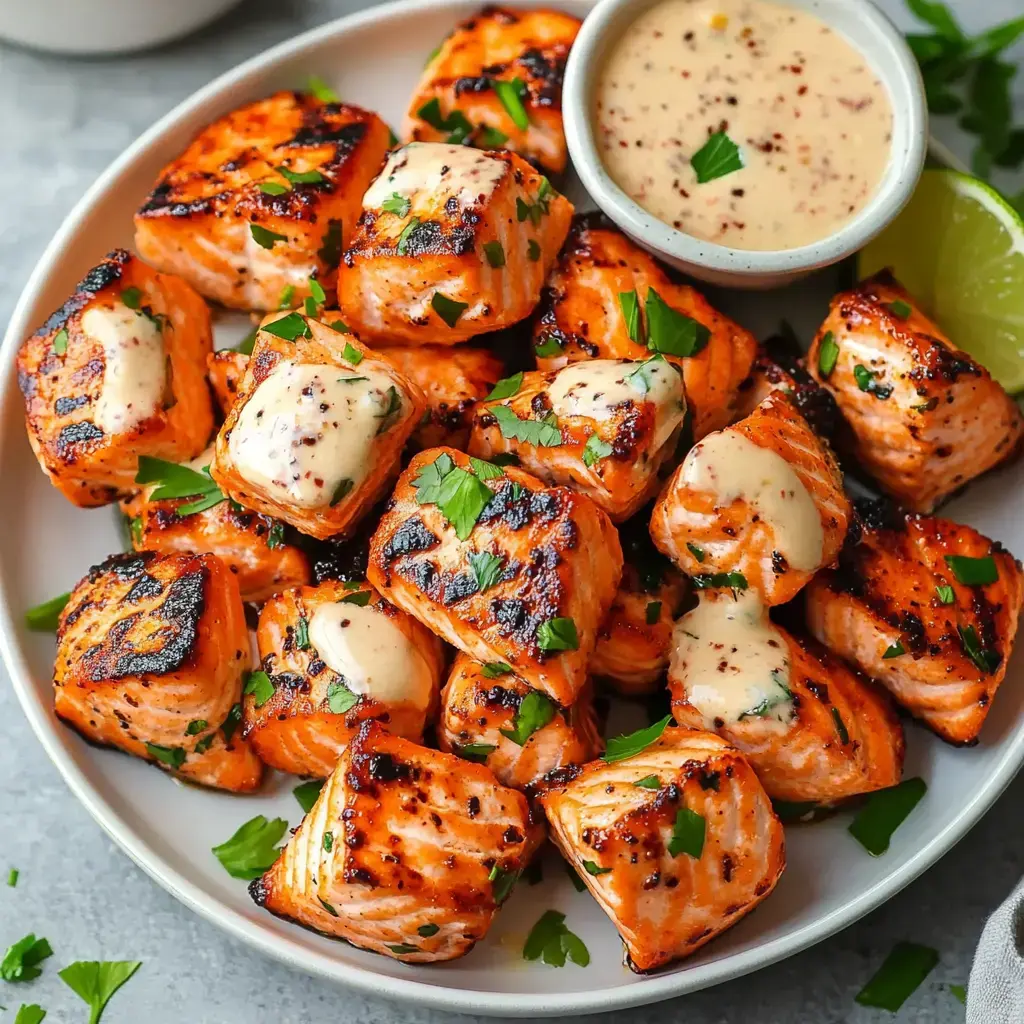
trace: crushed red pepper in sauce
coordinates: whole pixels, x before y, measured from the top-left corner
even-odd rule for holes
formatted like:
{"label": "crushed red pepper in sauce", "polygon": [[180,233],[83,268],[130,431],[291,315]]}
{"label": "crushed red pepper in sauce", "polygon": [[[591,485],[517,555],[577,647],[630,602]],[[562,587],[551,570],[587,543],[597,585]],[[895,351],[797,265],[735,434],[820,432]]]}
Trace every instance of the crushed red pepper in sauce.
{"label": "crushed red pepper in sauce", "polygon": [[[813,14],[763,0],[664,0],[639,16],[613,45],[597,82],[594,116],[599,151],[609,174],[627,194],[656,217],[693,236],[742,250],[786,250],[826,238],[851,219],[873,197],[887,165],[891,148],[892,110],[887,92],[861,53]],[[723,131],[739,148],[744,167],[699,185],[690,161],[712,135]]]}

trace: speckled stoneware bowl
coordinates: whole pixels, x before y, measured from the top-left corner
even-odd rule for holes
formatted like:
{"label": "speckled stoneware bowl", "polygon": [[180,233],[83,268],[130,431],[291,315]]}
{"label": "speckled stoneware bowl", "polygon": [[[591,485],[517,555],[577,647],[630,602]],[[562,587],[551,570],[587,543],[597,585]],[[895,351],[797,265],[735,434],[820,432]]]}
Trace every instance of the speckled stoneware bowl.
{"label": "speckled stoneware bowl", "polygon": [[815,269],[836,263],[860,249],[897,215],[912,193],[923,168],[928,138],[927,108],[919,70],[903,36],[869,0],[787,0],[788,4],[815,14],[860,50],[888,91],[893,113],[892,151],[886,171],[872,199],[843,227],[821,241],[791,249],[766,251],[736,249],[690,236],[659,220],[629,197],[609,176],[599,156],[594,137],[592,94],[607,50],[629,24],[659,0],[600,0],[589,14],[571,52],[566,71],[563,104],[568,149],[576,171],[589,194],[623,231],[661,259],[697,279],[732,287],[764,289],[783,286]]}

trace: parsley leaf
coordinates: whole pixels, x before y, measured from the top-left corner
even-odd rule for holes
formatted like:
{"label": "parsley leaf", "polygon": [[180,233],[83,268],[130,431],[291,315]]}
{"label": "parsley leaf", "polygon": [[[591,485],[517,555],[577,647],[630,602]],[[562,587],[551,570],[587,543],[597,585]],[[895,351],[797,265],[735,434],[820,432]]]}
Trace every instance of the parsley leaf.
{"label": "parsley leaf", "polygon": [[44,960],[52,955],[52,950],[46,938],[37,939],[34,933],[30,933],[8,947],[0,964],[0,978],[9,983],[30,981],[41,974],[42,970],[38,965]]}
{"label": "parsley leaf", "polygon": [[[151,492],[149,500],[154,501],[191,497],[206,496],[215,491],[220,494],[219,489],[207,473],[194,470],[189,467],[144,455],[139,457],[138,466],[135,482],[139,484],[157,484],[156,488]],[[219,500],[224,500],[222,493]]]}
{"label": "parsley leaf", "polygon": [[723,572],[710,574],[699,574],[691,578],[692,585],[698,590],[712,588],[727,587],[737,590],[745,590],[748,586],[747,580],[743,574],[738,572]]}
{"label": "parsley leaf", "polygon": [[224,843],[211,849],[213,853],[232,877],[247,880],[258,878],[275,863],[280,851],[275,845],[281,840],[288,828],[287,821],[280,818],[269,820],[264,815],[258,815],[245,823]]}
{"label": "parsley leaf", "polygon": [[324,779],[315,779],[303,783],[293,789],[293,794],[303,811],[308,814],[312,809],[316,802],[326,780]]}
{"label": "parsley leaf", "polygon": [[385,212],[392,213],[403,219],[407,215],[411,207],[410,200],[394,191],[382,204],[381,208]]}
{"label": "parsley leaf", "polygon": [[839,346],[835,339],[832,331],[827,331],[823,337],[819,346],[818,361],[819,371],[823,378],[827,379],[833,371],[837,362],[839,351]]}
{"label": "parsley leaf", "polygon": [[501,729],[499,733],[520,746],[524,746],[533,733],[542,728],[550,722],[556,713],[556,707],[548,697],[536,690],[532,690],[524,696],[515,712],[512,729]]}
{"label": "parsley leaf", "polygon": [[872,371],[861,364],[856,364],[853,370],[854,376],[859,389],[864,392],[873,394],[876,399],[883,400],[889,398],[893,391],[893,385],[881,384],[877,381],[878,371]]}
{"label": "parsley leaf", "polygon": [[341,103],[340,96],[319,76],[311,75],[307,80],[306,90],[323,103]]}
{"label": "parsley leaf", "polygon": [[419,226],[421,222],[418,217],[413,217],[407,223],[398,237],[396,248],[396,255],[403,256],[407,254],[409,241],[412,234]]}
{"label": "parsley leaf", "polygon": [[952,605],[955,601],[955,593],[954,588],[950,585],[937,585],[935,589],[937,598],[942,605]]}
{"label": "parsley leaf", "polygon": [[500,677],[512,673],[513,669],[509,665],[499,662],[491,662],[482,664],[481,669],[481,673],[485,678],[492,679]]}
{"label": "parsley leaf", "polygon": [[70,593],[64,593],[27,610],[25,614],[25,624],[28,629],[38,632],[56,632],[58,627],[60,614],[70,599]]}
{"label": "parsley leaf", "polygon": [[488,755],[497,748],[494,744],[476,743],[475,744],[457,745],[453,745],[453,752],[458,756],[466,760],[476,763],[485,763]]}
{"label": "parsley leaf", "polygon": [[642,751],[659,739],[672,719],[671,714],[666,716],[647,727],[634,732],[609,739],[604,753],[601,757],[607,764],[627,759]]}
{"label": "parsley leaf", "polygon": [[499,269],[505,267],[506,262],[504,249],[499,241],[491,241],[483,244],[483,250],[487,261],[490,267],[494,269]]}
{"label": "parsley leaf", "polygon": [[187,755],[185,750],[181,747],[171,747],[145,742],[146,749],[150,756],[174,770],[179,769],[185,762]]}
{"label": "parsley leaf", "polygon": [[298,312],[292,312],[260,327],[260,330],[284,340],[293,342],[299,337],[310,338],[311,334],[306,318]]}
{"label": "parsley leaf", "polygon": [[706,820],[702,815],[686,807],[682,807],[677,810],[674,823],[672,836],[668,844],[668,853],[674,857],[684,852],[697,860],[701,857],[704,845],[706,832]]}
{"label": "parsley leaf", "polygon": [[328,179],[319,171],[315,169],[302,172],[294,172],[287,167],[282,165],[275,168],[290,184],[317,184],[326,182]]}
{"label": "parsley leaf", "polygon": [[912,778],[901,781],[898,785],[871,793],[847,829],[872,856],[879,856],[888,851],[893,834],[913,810],[926,793],[927,787],[922,778]]}
{"label": "parsley leaf", "polygon": [[534,345],[534,351],[537,356],[543,358],[552,358],[562,355],[563,351],[561,344],[555,337],[549,334]]}
{"label": "parsley leaf", "polygon": [[665,365],[666,361],[662,355],[657,354],[640,363],[633,369],[624,374],[623,381],[628,384],[641,395],[647,395],[653,386],[652,372],[661,365]]}
{"label": "parsley leaf", "polygon": [[277,182],[270,181],[259,184],[258,189],[266,195],[276,196],[287,193],[291,189],[287,186]]}
{"label": "parsley leaf", "polygon": [[539,243],[534,239],[529,239],[527,245],[527,254],[529,259],[533,262],[539,261],[541,254],[541,249]]}
{"label": "parsley leaf", "polygon": [[493,79],[492,86],[497,96],[517,128],[524,131],[530,126],[529,117],[523,102],[528,95],[527,88],[521,79],[517,77],[509,81]]}
{"label": "parsley leaf", "polygon": [[898,641],[895,643],[888,646],[883,654],[883,659],[892,659],[906,653],[902,642]]}
{"label": "parsley leaf", "polygon": [[242,717],[242,707],[241,703],[236,703],[229,710],[224,722],[220,727],[226,743],[230,743],[233,735],[241,721]]}
{"label": "parsley leaf", "polygon": [[545,652],[555,651],[578,650],[579,642],[576,625],[573,619],[568,617],[555,617],[540,624],[537,630],[537,639],[538,647]]}
{"label": "parsley leaf", "polygon": [[614,869],[607,867],[602,867],[595,862],[590,860],[584,860],[582,864],[587,873],[593,876],[598,876],[605,873],[609,873]]}
{"label": "parsley leaf", "polygon": [[632,783],[633,786],[651,790],[659,790],[661,787],[661,781],[657,775],[651,774]]}
{"label": "parsley leaf", "polygon": [[646,625],[655,625],[659,620],[661,615],[662,601],[651,601],[646,605],[645,616]]}
{"label": "parsley leaf", "polygon": [[109,1001],[122,985],[130,979],[141,965],[141,961],[78,961],[59,971],[59,978],[90,1006],[89,1024],[98,1024],[104,1009]]}
{"label": "parsley leaf", "polygon": [[488,552],[475,552],[468,555],[469,564],[477,584],[478,593],[483,593],[499,581],[502,570],[502,559]]}
{"label": "parsley leaf", "polygon": [[557,427],[545,421],[520,418],[509,406],[497,405],[488,408],[488,412],[496,419],[502,436],[508,439],[518,440],[541,447],[554,447],[562,444],[563,438]]}
{"label": "parsley leaf", "polygon": [[587,467],[591,467],[598,461],[611,455],[614,449],[612,445],[604,441],[595,433],[590,436],[584,448],[582,455],[582,460]]}
{"label": "parsley leaf", "polygon": [[973,625],[957,626],[963,649],[973,663],[983,672],[990,674],[994,673],[1002,659],[999,653],[983,646]]}
{"label": "parsley leaf", "polygon": [[359,702],[360,697],[352,691],[342,682],[335,681],[329,684],[327,694],[328,706],[333,714],[344,714]]}
{"label": "parsley leaf", "polygon": [[883,307],[893,316],[898,319],[904,320],[908,318],[913,311],[912,306],[903,300],[894,300]]}
{"label": "parsley leaf", "polygon": [[691,156],[690,163],[696,174],[698,183],[703,184],[742,169],[744,165],[739,148],[724,131],[719,131],[710,136],[705,144]]}
{"label": "parsley leaf", "polygon": [[500,905],[507,899],[519,877],[519,871],[508,871],[495,862],[488,875],[488,880],[492,882],[492,893],[495,903]]}
{"label": "parsley leaf", "polygon": [[895,1013],[920,985],[939,961],[939,954],[933,949],[913,943],[899,942],[894,947],[879,969],[855,997],[857,1003],[864,1006],[881,1008]]}
{"label": "parsley leaf", "polygon": [[353,604],[362,607],[366,607],[369,603],[372,596],[372,592],[368,590],[361,590],[351,593],[340,599],[338,603],[347,604]]}
{"label": "parsley leaf", "polygon": [[53,350],[56,355],[60,356],[66,353],[68,341],[68,333],[66,328],[61,328],[54,337],[53,346]]}
{"label": "parsley leaf", "polygon": [[647,326],[648,346],[652,351],[683,357],[688,357],[698,354],[707,344],[710,338],[710,331],[704,324],[676,310],[665,302],[654,288],[649,288],[644,308]]}
{"label": "parsley leaf", "polygon": [[443,453],[431,464],[423,467],[414,482],[417,489],[417,503],[422,504],[435,504],[447,520],[455,529],[459,540],[466,540],[471,533],[481,513],[493,497],[493,493],[479,477],[468,471],[456,466],[447,453]]}
{"label": "parsley leaf", "polygon": [[250,230],[252,238],[257,244],[266,249],[271,250],[278,241],[288,241],[287,236],[270,230],[260,225],[254,223],[250,223]]}
{"label": "parsley leaf", "polygon": [[699,563],[703,563],[706,557],[706,551],[701,547],[692,543],[688,542],[686,546],[689,551]]}
{"label": "parsley leaf", "polygon": [[21,1004],[14,1020],[14,1024],[41,1024],[48,1013],[37,1004]]}
{"label": "parsley leaf", "polygon": [[464,303],[451,299],[437,290],[433,295],[431,301],[432,308],[438,315],[450,328],[454,328],[461,315],[468,307],[468,303]]}
{"label": "parsley leaf", "polygon": [[321,239],[321,248],[316,252],[319,259],[329,268],[337,267],[340,262],[342,247],[342,226],[340,221],[335,219],[329,219],[327,229]]}
{"label": "parsley leaf", "polygon": [[255,707],[260,708],[274,696],[275,686],[266,672],[261,670],[257,670],[249,673],[246,678],[243,690],[244,695],[253,694]]}
{"label": "parsley leaf", "polygon": [[417,930],[418,934],[422,937],[432,937],[433,935],[437,934],[440,928],[436,923],[428,923],[418,927]]}
{"label": "parsley leaf", "polygon": [[629,292],[622,292],[618,293],[618,299],[625,323],[628,337],[633,341],[641,344],[645,343],[643,319],[641,313],[641,306],[637,292],[634,290]]}
{"label": "parsley leaf", "polygon": [[496,400],[508,398],[514,396],[521,389],[524,373],[521,371],[511,376],[497,381],[492,390],[486,397],[486,401]]}
{"label": "parsley leaf", "polygon": [[503,132],[493,127],[484,125],[480,128],[476,139],[476,145],[481,148],[486,149],[501,148],[508,140],[508,136]]}
{"label": "parsley leaf", "polygon": [[583,941],[564,925],[565,915],[558,911],[546,910],[531,929],[523,946],[523,958],[528,961],[542,960],[545,964],[555,967],[564,967],[567,958],[579,966],[586,967],[590,962],[590,955]]}
{"label": "parsley leaf", "polygon": [[19,870],[15,868],[10,868],[7,878],[7,886],[12,888],[16,887],[20,874]]}
{"label": "parsley leaf", "polygon": [[344,360],[354,366],[359,365],[364,357],[361,351],[357,349],[348,342],[346,342],[343,352],[343,356]]}
{"label": "parsley leaf", "polygon": [[945,555],[944,560],[953,572],[958,582],[967,585],[986,585],[996,583],[999,577],[996,563],[992,556],[974,557],[955,555]]}

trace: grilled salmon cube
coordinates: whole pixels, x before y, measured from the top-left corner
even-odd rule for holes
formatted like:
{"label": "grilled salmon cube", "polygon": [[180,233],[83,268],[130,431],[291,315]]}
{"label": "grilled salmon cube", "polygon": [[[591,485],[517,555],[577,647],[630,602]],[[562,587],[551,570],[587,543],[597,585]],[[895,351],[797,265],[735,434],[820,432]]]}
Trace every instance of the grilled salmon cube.
{"label": "grilled salmon cube", "polygon": [[484,936],[530,854],[532,826],[525,796],[499,785],[488,769],[427,748],[387,732],[377,721],[361,725],[316,801],[272,868],[249,885],[253,900],[270,912],[360,948],[411,963],[441,962],[463,956]]}
{"label": "grilled salmon cube", "polygon": [[18,382],[24,399],[28,439],[45,473],[66,498],[82,508],[108,504],[133,489],[140,454],[174,461],[188,460],[203,450],[214,428],[213,409],[205,379],[205,358],[213,346],[209,311],[199,295],[181,279],[156,272],[125,250],[117,249],[88,273],[68,300],[22,346],[17,357]]}
{"label": "grilled salmon cube", "polygon": [[234,403],[217,437],[211,475],[225,493],[243,506],[291,524],[301,532],[319,538],[350,531],[387,488],[396,473],[403,446],[422,417],[427,402],[419,388],[393,366],[350,337],[328,327],[316,319],[294,312],[270,314],[263,322]]}
{"label": "grilled salmon cube", "polygon": [[832,564],[845,538],[851,511],[837,462],[827,442],[816,436],[785,393],[773,392],[750,416],[725,430],[707,436],[689,452],[664,489],[654,509],[650,527],[655,545],[696,581],[696,586],[727,586],[737,589],[753,588],[769,606],[784,603],[793,598],[819,568]]}
{"label": "grilled salmon cube", "polygon": [[384,596],[478,662],[505,662],[527,684],[566,708],[575,702],[586,681],[588,661],[596,643],[597,630],[614,597],[622,573],[622,556],[617,535],[608,517],[586,497],[562,487],[552,488],[512,465],[503,469],[451,449],[439,448],[417,454],[404,471],[371,542],[367,578]]}
{"label": "grilled salmon cube", "polygon": [[815,377],[830,389],[849,427],[850,452],[886,493],[911,510],[927,513],[969,481],[1009,458],[1020,446],[1024,419],[1015,403],[985,369],[956,347],[890,274],[884,272],[835,297],[808,356],[808,365]]}
{"label": "grilled salmon cube", "polygon": [[624,556],[624,570],[620,586],[610,609],[598,632],[598,642],[589,666],[591,675],[608,683],[623,696],[639,696],[656,692],[669,664],[674,620],[681,611],[691,592],[689,582],[652,544],[648,530],[649,514],[645,509],[620,527],[619,534]]}
{"label": "grilled salmon cube", "polygon": [[419,386],[426,396],[427,408],[422,420],[410,438],[409,447],[418,451],[444,444],[464,451],[468,443],[473,412],[477,404],[485,398],[502,375],[503,363],[487,349],[470,346],[446,347],[429,345],[415,346],[390,346],[376,345],[374,351],[391,362],[407,377]]}
{"label": "grilled salmon cube", "polygon": [[389,604],[365,583],[331,581],[284,592],[268,601],[261,609],[257,634],[260,665],[271,686],[246,695],[243,705],[244,732],[263,761],[269,766],[295,774],[325,778],[335,769],[339,756],[365,719],[381,720],[393,734],[421,742],[426,723],[436,714],[444,666],[442,643],[415,619]]}
{"label": "grilled salmon cube", "polygon": [[644,973],[689,955],[743,917],[773,890],[785,866],[783,829],[762,786],[741,753],[712,733],[668,727],[657,741],[628,758],[610,763],[601,760],[557,770],[540,783],[540,798],[554,841],[619,931],[625,945],[627,966]]}
{"label": "grilled salmon cube", "polygon": [[[129,519],[129,530],[134,550],[158,552],[164,554],[205,552],[216,555],[236,578],[243,602],[261,602],[281,591],[307,583],[310,579],[309,559],[299,546],[288,542],[283,523],[246,509],[216,493],[208,498],[202,493],[167,498],[154,497],[161,492],[158,484],[145,487],[134,497],[121,502],[122,513]],[[186,465],[201,480],[213,457],[213,446]]]}
{"label": "grilled salmon cube", "polygon": [[518,679],[507,665],[500,663],[480,664],[462,653],[458,654],[442,694],[438,738],[440,748],[465,759],[487,765],[503,785],[522,790],[553,769],[572,763],[584,762],[596,756],[602,745],[589,686],[585,688],[570,709],[561,709],[545,696]]}
{"label": "grilled salmon cube", "polygon": [[863,793],[895,785],[900,780],[904,750],[903,730],[887,695],[808,637],[795,636],[770,621],[756,594],[749,591],[734,595],[722,590],[702,592],[698,605],[677,620],[673,638],[669,682],[674,720],[681,725],[713,731],[745,754],[772,799],[830,805]]}
{"label": "grilled salmon cube", "polygon": [[568,162],[561,110],[562,83],[567,55],[581,24],[578,18],[553,10],[515,10],[488,5],[460,24],[442,43],[427,64],[412,97],[402,134],[408,142],[467,142],[482,149],[505,148],[515,152],[549,174],[561,174]]}
{"label": "grilled salmon cube", "polygon": [[499,385],[500,397],[479,405],[475,411],[469,452],[482,458],[514,454],[523,468],[549,483],[565,485],[587,495],[617,523],[629,517],[656,494],[660,483],[658,473],[674,455],[683,431],[686,409],[682,377],[677,368],[659,355],[642,362],[619,360],[593,360],[571,364],[554,371],[519,373]]}
{"label": "grilled salmon cube", "polygon": [[238,729],[243,676],[249,666],[250,652],[244,613],[236,579],[213,554],[116,554],[94,568],[76,585],[60,618],[54,674],[55,714],[91,743],[118,748],[197,784],[238,792],[250,792],[260,786],[263,766]]}
{"label": "grilled salmon cube", "polygon": [[235,349],[225,349],[207,354],[207,377],[222,417],[226,417],[234,401],[248,362],[249,356]]}
{"label": "grilled salmon cube", "polygon": [[276,310],[286,289],[293,288],[296,304],[309,295],[308,280],[314,276],[327,291],[333,291],[343,243],[352,235],[363,193],[379,170],[389,146],[389,129],[377,115],[349,104],[323,103],[308,93],[282,92],[232,111],[210,124],[161,172],[147,200],[135,217],[136,249],[159,270],[179,274],[205,296],[235,309]]}
{"label": "grilled salmon cube", "polygon": [[886,687],[900,704],[948,743],[963,745],[975,743],[1011,657],[1024,591],[1024,575],[1019,562],[1006,550],[968,526],[943,519],[901,512],[882,502],[859,503],[860,522],[840,556],[839,567],[816,576],[807,590],[807,615],[811,632],[834,652]]}
{"label": "grilled salmon cube", "polygon": [[758,346],[752,334],[713,308],[697,290],[678,282],[676,276],[620,232],[603,215],[589,213],[575,217],[568,238],[548,279],[533,325],[533,341],[539,369],[547,370],[585,359],[646,359],[655,351],[681,366],[695,439],[729,424],[735,417],[739,385],[748,375]]}
{"label": "grilled salmon cube", "polygon": [[544,280],[565,237],[573,205],[519,157],[507,152],[483,152],[466,146],[435,143],[412,143],[394,152],[363,198],[363,212],[344,254],[344,268],[339,279],[339,303],[344,321],[364,340],[395,344],[455,344],[524,320],[536,307]]}

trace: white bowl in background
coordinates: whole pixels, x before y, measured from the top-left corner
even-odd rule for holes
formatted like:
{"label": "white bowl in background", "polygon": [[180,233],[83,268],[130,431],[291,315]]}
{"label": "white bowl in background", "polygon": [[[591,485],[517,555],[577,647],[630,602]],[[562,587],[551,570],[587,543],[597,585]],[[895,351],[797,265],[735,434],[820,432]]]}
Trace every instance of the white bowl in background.
{"label": "white bowl in background", "polygon": [[586,19],[567,62],[563,98],[563,110],[569,154],[582,183],[601,209],[630,237],[670,265],[700,280],[731,287],[764,289],[782,286],[818,268],[831,265],[856,252],[888,225],[910,198],[924,165],[928,134],[928,115],[923,86],[917,64],[900,31],[868,0],[784,0],[789,5],[812,13],[842,35],[862,53],[887,90],[894,114],[890,161],[874,196],[852,219],[833,234],[817,242],[786,250],[765,251],[737,249],[696,238],[672,227],[637,204],[609,177],[595,145],[592,121],[592,96],[596,78],[609,46],[637,16],[661,0],[600,0]]}

